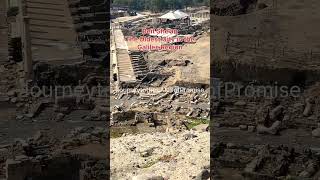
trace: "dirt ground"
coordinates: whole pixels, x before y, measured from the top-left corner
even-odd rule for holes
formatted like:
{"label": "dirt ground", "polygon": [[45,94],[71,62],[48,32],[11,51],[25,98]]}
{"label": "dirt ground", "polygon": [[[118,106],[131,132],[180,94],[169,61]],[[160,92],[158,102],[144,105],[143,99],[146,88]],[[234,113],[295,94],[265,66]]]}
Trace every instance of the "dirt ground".
{"label": "dirt ground", "polygon": [[[319,20],[319,11],[315,8],[319,6],[319,1],[312,0],[307,3],[301,0],[283,1],[262,0],[258,3],[264,3],[269,7],[246,14],[235,16],[220,16],[212,15],[211,18],[214,23],[212,24],[215,36],[212,40],[214,41],[214,56],[225,57],[235,57],[239,62],[246,63],[253,63],[259,66],[271,66],[276,68],[287,67],[298,69],[302,67],[308,69],[318,69],[320,66],[318,59],[320,54],[320,38],[319,34],[320,26],[315,23]],[[227,43],[228,32],[231,36],[229,42]],[[228,44],[228,54],[225,50],[227,44]],[[310,58],[312,52],[313,58]]]}
{"label": "dirt ground", "polygon": [[187,82],[202,83],[209,84],[210,74],[210,68],[208,68],[210,65],[210,36],[206,34],[202,36],[198,39],[196,43],[190,44],[185,44],[181,50],[177,50],[172,52],[154,52],[148,55],[150,61],[154,60],[156,61],[168,59],[179,60],[188,60],[193,63],[185,67],[186,66],[180,67],[175,67],[176,71],[176,76],[174,81],[182,81]]}

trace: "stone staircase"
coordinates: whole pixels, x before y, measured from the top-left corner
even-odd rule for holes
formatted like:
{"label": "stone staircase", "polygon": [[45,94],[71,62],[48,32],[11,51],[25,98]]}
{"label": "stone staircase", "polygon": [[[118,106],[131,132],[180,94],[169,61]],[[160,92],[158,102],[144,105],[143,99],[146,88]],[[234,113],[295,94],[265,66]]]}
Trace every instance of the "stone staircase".
{"label": "stone staircase", "polygon": [[89,1],[91,0],[69,0],[69,6],[71,10],[71,14],[73,18],[73,22],[76,30],[78,33],[78,38],[81,43],[82,48],[84,57],[86,61],[98,62],[107,61],[109,58],[107,51],[108,51],[107,32],[109,24],[108,20],[107,5],[108,2],[103,0]]}
{"label": "stone staircase", "polygon": [[137,78],[137,79],[141,79],[145,77],[149,71],[146,61],[144,59],[143,55],[139,52],[131,52],[130,55],[132,66],[135,74]]}
{"label": "stone staircase", "polygon": [[129,54],[128,54],[127,50],[123,50],[119,49],[117,51],[117,56],[118,68],[119,78],[121,82],[132,82],[136,81],[136,78],[134,74],[134,70],[131,63]]}
{"label": "stone staircase", "polygon": [[74,30],[73,23],[67,0],[45,0],[41,1],[37,0],[28,0],[26,4],[27,8],[27,14],[30,18],[30,34],[32,49],[32,55],[34,61],[50,63],[51,64],[71,64],[83,61],[83,57],[81,49],[77,40],[77,34]]}

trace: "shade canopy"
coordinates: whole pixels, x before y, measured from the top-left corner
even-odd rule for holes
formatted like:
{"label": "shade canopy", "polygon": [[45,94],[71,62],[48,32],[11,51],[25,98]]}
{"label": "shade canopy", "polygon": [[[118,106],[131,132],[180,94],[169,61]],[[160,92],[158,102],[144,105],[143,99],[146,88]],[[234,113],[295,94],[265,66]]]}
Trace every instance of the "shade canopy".
{"label": "shade canopy", "polygon": [[189,15],[179,10],[177,10],[173,13],[182,18],[190,17],[189,16]]}
{"label": "shade canopy", "polygon": [[189,17],[189,15],[179,10],[175,10],[177,11],[172,12],[174,11],[171,11],[159,17],[161,19],[175,20],[179,19],[183,19],[187,17]]}

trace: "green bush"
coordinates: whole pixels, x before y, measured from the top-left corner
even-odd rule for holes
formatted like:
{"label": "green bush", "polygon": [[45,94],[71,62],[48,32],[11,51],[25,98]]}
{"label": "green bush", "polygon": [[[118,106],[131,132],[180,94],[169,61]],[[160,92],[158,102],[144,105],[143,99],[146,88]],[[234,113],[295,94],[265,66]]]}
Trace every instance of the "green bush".
{"label": "green bush", "polygon": [[196,118],[188,118],[189,120],[187,124],[188,129],[191,129],[195,127],[196,126],[203,124],[209,124],[210,122],[210,120],[209,119],[205,119],[199,118],[200,119]]}
{"label": "green bush", "polygon": [[7,16],[10,17],[18,15],[19,11],[19,8],[17,7],[10,7],[8,11],[7,12]]}

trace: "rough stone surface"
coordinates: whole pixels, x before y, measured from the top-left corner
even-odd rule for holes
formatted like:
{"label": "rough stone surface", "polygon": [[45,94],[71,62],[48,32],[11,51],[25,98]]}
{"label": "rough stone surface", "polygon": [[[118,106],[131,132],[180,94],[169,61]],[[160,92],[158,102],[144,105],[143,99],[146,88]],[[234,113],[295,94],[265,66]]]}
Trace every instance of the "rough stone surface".
{"label": "rough stone surface", "polygon": [[[161,177],[165,179],[180,180],[190,179],[199,175],[203,171],[202,167],[209,165],[210,152],[209,143],[209,132],[188,132],[161,133],[132,135],[118,138],[111,138],[111,175],[112,179],[129,179],[136,176],[150,174]],[[146,157],[141,156],[141,152],[153,148],[153,152],[150,156]],[[185,141],[185,135],[192,134],[197,137]]]}

